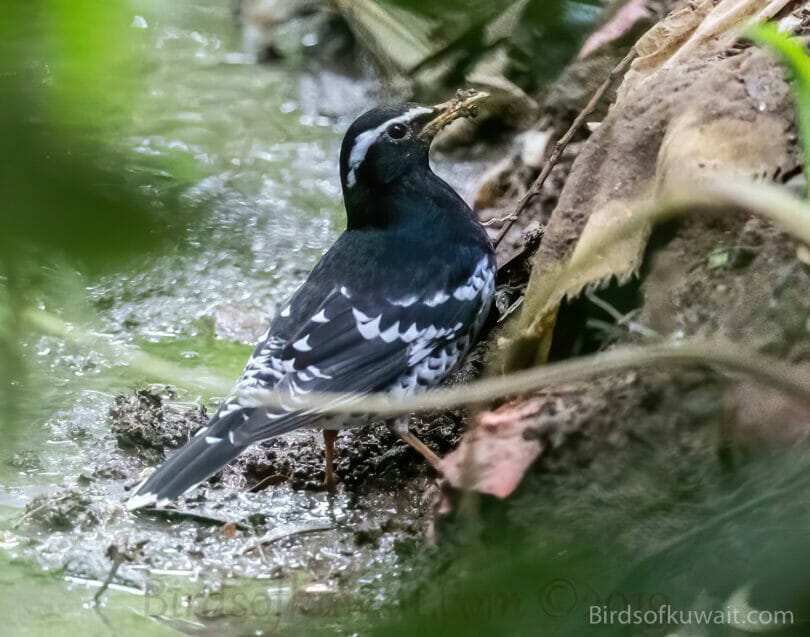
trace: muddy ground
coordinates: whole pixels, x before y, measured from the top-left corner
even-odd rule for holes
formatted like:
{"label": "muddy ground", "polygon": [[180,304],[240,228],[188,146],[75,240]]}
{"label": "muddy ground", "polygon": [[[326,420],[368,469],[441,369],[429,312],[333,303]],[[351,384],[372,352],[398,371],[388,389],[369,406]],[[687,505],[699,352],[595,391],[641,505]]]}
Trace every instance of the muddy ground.
{"label": "muddy ground", "polygon": [[[162,509],[129,513],[122,508],[129,489],[208,421],[206,407],[182,401],[173,388],[154,386],[116,397],[105,418],[111,435],[98,448],[75,485],[50,491],[30,502],[16,530],[36,552],[43,567],[60,570],[70,580],[98,588],[107,578],[120,589],[146,592],[144,611],[154,614],[169,596],[187,600],[183,609],[168,608],[163,619],[180,630],[190,616],[213,629],[245,634],[267,629],[264,615],[246,618],[236,610],[216,606],[216,595],[232,589],[239,595],[254,594],[255,582],[269,581],[269,587],[256,595],[269,596],[279,620],[297,627],[346,622],[354,630],[370,619],[369,611],[385,605],[398,588],[397,576],[408,569],[413,555],[424,553],[436,503],[435,475],[419,455],[392,434],[383,422],[339,434],[336,467],[340,482],[335,494],[322,491],[324,448],[320,432],[304,431],[253,447],[187,497]],[[444,455],[456,446],[465,426],[465,413],[450,412],[412,417],[411,429],[438,454]],[[455,383],[479,374],[481,351],[456,374]],[[117,569],[111,555],[127,556]]]}

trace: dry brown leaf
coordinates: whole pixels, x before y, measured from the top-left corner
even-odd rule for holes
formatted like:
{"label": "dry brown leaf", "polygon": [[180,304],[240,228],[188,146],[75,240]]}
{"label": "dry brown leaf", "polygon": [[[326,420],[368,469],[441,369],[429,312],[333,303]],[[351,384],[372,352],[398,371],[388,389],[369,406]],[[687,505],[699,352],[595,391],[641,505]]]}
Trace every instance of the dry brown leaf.
{"label": "dry brown leaf", "polygon": [[[507,357],[506,369],[544,362],[545,356],[537,343],[548,339],[543,335],[550,322],[545,320],[565,297],[574,297],[590,286],[599,286],[614,278],[622,282],[635,274],[640,265],[651,229],[643,223],[606,249],[582,259],[605,232],[659,196],[708,180],[719,173],[748,178],[764,178],[790,167],[788,132],[794,118],[784,76],[772,58],[755,48],[730,56],[717,54],[725,49],[724,38],[744,20],[756,18],[763,9],[762,3],[749,0],[706,1],[674,13],[643,36],[637,45],[638,56],[619,89],[616,103],[580,152],[548,224],[535,260],[522,314],[519,338]],[[562,283],[557,276],[567,262],[575,258],[587,264]]]}
{"label": "dry brown leaf", "polygon": [[539,438],[526,435],[529,429],[537,424],[530,418],[539,413],[544,403],[540,398],[525,403],[505,405],[494,411],[481,414],[475,429],[465,437],[457,449],[441,460],[441,470],[448,483],[455,489],[469,488],[479,492],[504,498],[511,494],[521,481],[524,474],[543,449]]}

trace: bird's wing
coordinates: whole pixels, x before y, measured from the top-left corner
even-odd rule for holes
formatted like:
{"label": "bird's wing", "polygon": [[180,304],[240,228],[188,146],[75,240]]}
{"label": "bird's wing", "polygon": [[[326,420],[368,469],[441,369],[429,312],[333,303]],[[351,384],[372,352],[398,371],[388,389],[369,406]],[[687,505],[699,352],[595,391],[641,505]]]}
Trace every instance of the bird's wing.
{"label": "bird's wing", "polygon": [[[203,430],[136,489],[128,504],[129,509],[167,501],[188,491],[221,468],[251,444],[315,422],[322,416],[302,403],[313,392],[337,392],[355,395],[391,388],[393,394],[407,395],[419,380],[415,371],[421,367],[422,380],[439,381],[462,356],[457,340],[476,331],[489,305],[496,275],[493,259],[483,259],[474,272],[449,276],[450,286],[421,295],[390,299],[371,293],[366,295],[339,285],[320,295],[312,286],[296,302],[296,295],[254,353],[234,391]],[[271,396],[281,401],[281,406],[269,407],[265,404]]]}
{"label": "bird's wing", "polygon": [[[390,388],[418,365],[441,353],[453,343],[476,329],[494,288],[494,263],[484,258],[472,273],[466,271],[448,289],[435,291],[423,296],[413,295],[398,299],[381,298],[376,294],[364,295],[342,286],[335,287],[309,317],[296,317],[298,328],[282,341],[270,332],[265,347],[259,346],[234,394],[222,407],[221,415],[242,411],[243,419],[232,419],[231,439],[237,444],[248,444],[292,430],[316,419],[317,413],[304,408],[307,395],[318,392],[338,392],[356,395]],[[281,401],[282,407],[264,407],[269,395]],[[440,372],[449,371],[447,367],[437,366],[437,381]],[[267,378],[268,382],[253,382]],[[457,352],[456,361],[463,353]]]}

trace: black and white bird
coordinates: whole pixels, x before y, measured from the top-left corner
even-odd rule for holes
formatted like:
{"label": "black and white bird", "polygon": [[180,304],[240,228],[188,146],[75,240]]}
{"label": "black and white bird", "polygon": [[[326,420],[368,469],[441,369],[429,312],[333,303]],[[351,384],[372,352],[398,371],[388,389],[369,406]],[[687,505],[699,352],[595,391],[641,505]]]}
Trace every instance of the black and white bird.
{"label": "black and white bird", "polygon": [[[386,392],[395,397],[405,397],[437,384],[457,367],[470,348],[489,311],[495,289],[496,263],[491,241],[474,214],[458,194],[430,169],[428,154],[433,137],[446,123],[470,113],[470,107],[486,96],[475,92],[433,108],[414,104],[374,108],[358,118],[347,131],[341,147],[340,170],[348,226],[262,336],[234,390],[203,429],[134,490],[127,507],[160,506],[189,491],[227,464],[251,445],[302,427],[323,428],[326,445],[326,486],[333,486],[334,441],[338,430],[357,422],[324,415],[302,405],[310,394],[322,392],[352,393]],[[439,459],[409,431],[406,417],[390,424],[396,433],[434,464]],[[267,407],[269,395],[283,406]]]}

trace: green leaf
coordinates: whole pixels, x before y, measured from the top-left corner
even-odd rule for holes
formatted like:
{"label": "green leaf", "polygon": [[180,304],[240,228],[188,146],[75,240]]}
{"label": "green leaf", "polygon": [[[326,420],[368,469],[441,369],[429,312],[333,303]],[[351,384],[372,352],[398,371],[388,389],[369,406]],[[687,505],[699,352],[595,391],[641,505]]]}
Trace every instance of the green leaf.
{"label": "green leaf", "polygon": [[154,183],[166,167],[163,158],[135,171],[130,151],[111,145],[110,139],[120,139],[132,120],[132,107],[138,96],[144,93],[136,46],[142,30],[130,28],[131,14],[124,3],[89,0],[33,0],[8,7],[0,19],[0,185],[4,197],[0,206],[0,255],[6,256],[0,269],[21,268],[23,257],[52,262],[54,255],[64,255],[84,265],[105,266],[113,259],[155,247],[182,225],[170,196],[154,194]]}
{"label": "green leaf", "polygon": [[794,82],[793,86],[797,107],[801,140],[804,151],[805,174],[809,185],[810,183],[810,60],[801,41],[797,39],[779,31],[776,24],[770,23],[762,25],[756,25],[746,30],[745,35],[758,43],[766,46],[778,54],[781,59],[793,74]]}

